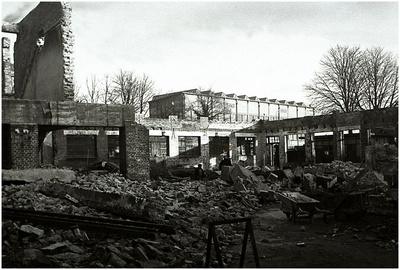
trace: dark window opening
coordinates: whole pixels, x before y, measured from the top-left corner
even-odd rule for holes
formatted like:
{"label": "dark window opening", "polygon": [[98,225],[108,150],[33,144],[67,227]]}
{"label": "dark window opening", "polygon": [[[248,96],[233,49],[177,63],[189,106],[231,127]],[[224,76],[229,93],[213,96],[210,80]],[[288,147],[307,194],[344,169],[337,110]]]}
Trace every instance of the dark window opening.
{"label": "dark window opening", "polygon": [[119,158],[120,156],[119,140],[119,136],[117,135],[108,135],[108,157],[111,158]]}
{"label": "dark window opening", "polygon": [[228,154],[229,152],[229,137],[209,137],[209,153],[210,157],[218,157],[223,154]]}
{"label": "dark window opening", "polygon": [[244,156],[251,156],[256,154],[255,151],[255,138],[253,137],[238,137],[237,139],[238,153],[239,155]]}
{"label": "dark window opening", "polygon": [[198,157],[201,155],[200,144],[200,137],[194,136],[180,136],[178,137],[179,143],[179,158],[191,158]]}
{"label": "dark window opening", "polygon": [[333,147],[333,137],[332,135],[329,135],[325,136],[316,136],[315,139],[316,162],[317,163],[329,163],[333,161],[334,160]]}
{"label": "dark window opening", "polygon": [[96,140],[96,136],[88,135],[67,135],[67,158],[87,158],[92,159],[97,157]]}

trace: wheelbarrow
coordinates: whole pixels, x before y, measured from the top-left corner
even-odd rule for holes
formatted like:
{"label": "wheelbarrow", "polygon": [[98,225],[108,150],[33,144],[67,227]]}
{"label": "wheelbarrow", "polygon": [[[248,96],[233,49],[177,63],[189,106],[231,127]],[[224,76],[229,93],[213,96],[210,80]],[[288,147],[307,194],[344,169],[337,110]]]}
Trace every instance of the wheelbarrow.
{"label": "wheelbarrow", "polygon": [[320,202],[319,201],[299,193],[300,192],[276,192],[276,196],[281,202],[281,210],[286,214],[287,218],[292,220],[293,224],[295,224],[297,218],[309,218],[311,223],[313,218],[314,214],[321,212],[317,207]]}

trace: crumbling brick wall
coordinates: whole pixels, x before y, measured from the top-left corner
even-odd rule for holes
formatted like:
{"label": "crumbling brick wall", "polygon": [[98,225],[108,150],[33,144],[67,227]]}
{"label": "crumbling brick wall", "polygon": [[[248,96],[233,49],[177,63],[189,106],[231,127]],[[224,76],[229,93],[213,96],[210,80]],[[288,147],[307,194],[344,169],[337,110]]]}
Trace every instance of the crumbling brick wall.
{"label": "crumbling brick wall", "polygon": [[18,23],[18,34],[15,46],[15,97],[25,99],[37,99],[62,101],[73,100],[74,96],[73,64],[72,59],[73,36],[71,29],[71,8],[69,4],[64,2],[41,2],[38,6],[27,15],[22,21]]}
{"label": "crumbling brick wall", "polygon": [[9,38],[2,38],[2,93],[3,97],[14,94],[13,93],[13,81],[14,71],[12,63],[11,64],[10,45],[11,43]]}
{"label": "crumbling brick wall", "polygon": [[35,168],[39,163],[39,147],[38,143],[39,139],[39,134],[38,125],[11,124],[11,157],[13,162],[12,167],[15,169],[20,169]]}
{"label": "crumbling brick wall", "polygon": [[144,126],[137,123],[133,121],[125,121],[124,128],[120,128],[120,133],[121,155],[127,157],[121,160],[121,172],[127,175],[127,177],[136,180],[148,180],[150,176],[149,143],[149,130]]}

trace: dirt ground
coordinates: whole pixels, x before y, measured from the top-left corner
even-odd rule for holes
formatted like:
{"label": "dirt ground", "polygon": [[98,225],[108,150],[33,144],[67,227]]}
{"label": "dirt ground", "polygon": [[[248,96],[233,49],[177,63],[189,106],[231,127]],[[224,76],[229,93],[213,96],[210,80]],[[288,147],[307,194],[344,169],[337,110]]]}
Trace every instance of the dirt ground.
{"label": "dirt ground", "polygon": [[[313,268],[317,267],[332,268],[398,268],[398,224],[397,215],[382,215],[368,214],[358,220],[336,220],[332,217],[328,217],[328,225],[323,222],[322,216],[315,216],[312,225],[309,219],[298,219],[295,224],[288,220],[285,214],[280,210],[278,202],[265,205],[252,221],[261,268]],[[229,248],[229,252],[239,255],[233,257],[227,267],[239,268],[241,245]],[[249,268],[256,267],[251,245],[249,240],[247,247],[244,267]],[[302,242],[305,245],[297,245]]]}

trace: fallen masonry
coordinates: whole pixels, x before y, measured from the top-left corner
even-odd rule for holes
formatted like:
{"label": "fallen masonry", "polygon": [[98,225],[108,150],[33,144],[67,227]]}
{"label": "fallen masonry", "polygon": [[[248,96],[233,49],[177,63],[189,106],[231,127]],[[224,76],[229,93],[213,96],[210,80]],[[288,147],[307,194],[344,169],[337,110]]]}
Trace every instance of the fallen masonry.
{"label": "fallen masonry", "polygon": [[[117,229],[114,233],[96,230],[78,224],[58,226],[56,222],[52,224],[7,216],[6,210],[3,214],[3,267],[165,267],[205,267],[209,223],[242,218],[253,218],[258,211],[277,201],[276,192],[282,192],[288,194],[307,194],[319,201],[321,210],[328,200],[323,196],[330,194],[335,198],[367,190],[371,200],[369,205],[362,204],[363,209],[370,213],[386,215],[396,215],[397,211],[392,205],[397,203],[397,197],[388,197],[389,186],[380,173],[359,167],[355,164],[335,161],[333,163],[309,167],[272,171],[268,168],[246,168],[236,165],[227,170],[223,169],[220,177],[211,180],[197,181],[185,176],[175,176],[170,172],[165,176],[146,181],[135,181],[109,171],[69,172],[68,179],[48,177],[39,178],[34,181],[26,181],[21,178],[28,177],[15,172],[24,184],[10,183],[3,175],[2,200],[3,209],[21,209],[29,211],[98,218],[105,220],[115,220],[122,223],[127,222],[147,224],[158,224],[155,228],[173,228],[173,231],[154,230],[154,236],[123,236]],[[231,252],[228,248],[242,244],[245,228],[244,224],[224,224],[215,228],[225,266],[241,256],[240,250]],[[391,239],[380,244],[383,248],[397,246],[397,239],[393,244]],[[351,209],[354,205],[342,202],[342,210]],[[220,261],[213,260],[211,266],[220,266]],[[320,177],[330,185],[321,184]],[[304,196],[292,195],[298,199]],[[262,223],[254,225],[263,227]],[[152,231],[149,226],[145,230]],[[257,239],[258,245],[262,239]],[[71,172],[75,175],[70,177]]]}

